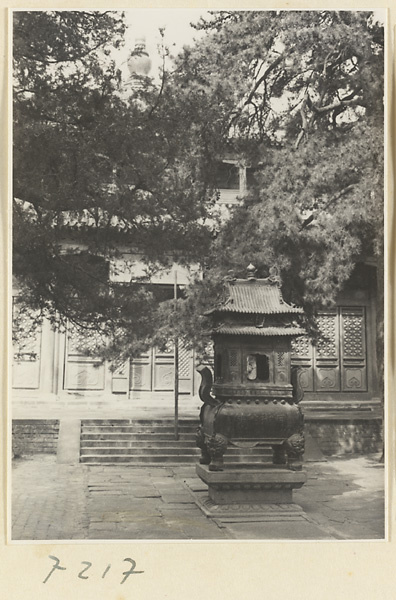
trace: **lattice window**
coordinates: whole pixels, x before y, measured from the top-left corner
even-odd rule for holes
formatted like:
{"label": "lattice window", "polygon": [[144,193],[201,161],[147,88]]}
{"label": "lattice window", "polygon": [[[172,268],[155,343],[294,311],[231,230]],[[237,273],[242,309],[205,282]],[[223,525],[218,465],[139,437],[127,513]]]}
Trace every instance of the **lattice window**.
{"label": "lattice window", "polygon": [[168,340],[163,347],[162,346],[160,351],[157,351],[157,354],[173,354],[174,350],[174,345],[173,341]]}
{"label": "lattice window", "polygon": [[343,314],[344,340],[344,356],[353,357],[361,357],[364,351],[363,344],[363,332],[364,322],[363,315]]}
{"label": "lattice window", "polygon": [[318,318],[318,326],[321,334],[316,347],[318,356],[337,356],[336,333],[337,315],[320,315]]}
{"label": "lattice window", "polygon": [[179,377],[189,377],[191,374],[191,351],[184,346],[183,344],[179,344],[179,362],[178,366],[179,370]]}
{"label": "lattice window", "polygon": [[13,306],[13,340],[14,360],[19,361],[34,361],[39,360],[40,356],[41,326],[41,321],[38,317],[38,313],[31,311],[28,312],[21,307],[14,303]]}
{"label": "lattice window", "polygon": [[300,336],[292,340],[291,347],[293,356],[300,356],[305,357],[311,355],[311,344],[307,336]]}
{"label": "lattice window", "polygon": [[100,332],[79,328],[76,325],[68,324],[68,353],[75,355],[89,355],[94,356],[98,346],[102,346],[105,342],[104,336],[100,334]]}

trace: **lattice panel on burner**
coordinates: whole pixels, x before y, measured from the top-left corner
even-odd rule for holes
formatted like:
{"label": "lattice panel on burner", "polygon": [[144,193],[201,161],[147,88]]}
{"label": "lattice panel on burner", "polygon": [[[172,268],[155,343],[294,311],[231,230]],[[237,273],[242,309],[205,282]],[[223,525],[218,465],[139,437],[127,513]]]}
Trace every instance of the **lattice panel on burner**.
{"label": "lattice panel on burner", "polygon": [[277,353],[277,363],[279,367],[280,367],[284,366],[285,362],[285,352],[281,351]]}
{"label": "lattice panel on burner", "polygon": [[230,349],[229,352],[229,360],[230,368],[234,369],[234,368],[238,366],[238,355],[237,350],[233,349]]}

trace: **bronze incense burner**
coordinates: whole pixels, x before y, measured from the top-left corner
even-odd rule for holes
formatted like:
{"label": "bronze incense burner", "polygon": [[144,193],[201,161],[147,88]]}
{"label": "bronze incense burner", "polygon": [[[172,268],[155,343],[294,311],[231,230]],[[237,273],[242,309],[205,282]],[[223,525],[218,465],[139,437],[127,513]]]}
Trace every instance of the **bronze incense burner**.
{"label": "bronze incense burner", "polygon": [[300,471],[304,448],[303,415],[299,405],[302,395],[298,382],[298,372],[291,369],[291,339],[304,333],[298,322],[303,310],[285,302],[282,297],[279,278],[274,268],[267,279],[256,279],[254,266],[249,265],[247,279],[227,279],[226,284],[227,298],[222,304],[209,312],[213,320],[214,360],[214,383],[210,368],[203,366],[198,368],[202,378],[199,394],[203,404],[200,416],[201,424],[197,433],[197,444],[201,450],[200,463],[212,471],[224,471],[224,456],[229,445],[251,447],[258,445],[270,445],[273,450],[273,465]]}

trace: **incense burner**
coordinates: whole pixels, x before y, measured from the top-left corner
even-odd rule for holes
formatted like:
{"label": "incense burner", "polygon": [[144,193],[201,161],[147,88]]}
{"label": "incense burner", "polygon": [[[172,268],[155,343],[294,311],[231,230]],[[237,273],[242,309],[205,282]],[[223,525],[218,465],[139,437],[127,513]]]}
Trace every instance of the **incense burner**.
{"label": "incense burner", "polygon": [[298,372],[291,369],[291,338],[305,333],[297,321],[303,310],[285,302],[282,297],[279,278],[274,269],[267,279],[256,279],[254,266],[249,265],[247,279],[228,279],[225,284],[226,300],[209,312],[213,324],[212,335],[214,343],[214,382],[211,370],[205,366],[197,367],[202,379],[199,393],[203,404],[200,415],[201,423],[197,433],[197,444],[201,450],[200,464],[208,466],[209,471],[220,471],[224,469],[224,456],[229,445],[244,447],[253,447],[257,445],[270,445],[273,451],[273,464],[295,470],[300,470],[304,450],[303,415],[299,405],[302,395],[298,380]]}

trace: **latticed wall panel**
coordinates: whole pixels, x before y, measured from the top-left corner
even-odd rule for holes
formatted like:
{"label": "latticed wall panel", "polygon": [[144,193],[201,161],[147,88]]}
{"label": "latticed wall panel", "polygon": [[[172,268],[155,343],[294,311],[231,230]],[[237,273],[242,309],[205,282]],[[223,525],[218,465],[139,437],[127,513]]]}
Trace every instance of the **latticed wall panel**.
{"label": "latticed wall panel", "polygon": [[324,392],[367,392],[367,358],[366,335],[366,316],[364,307],[340,307],[336,310],[321,314],[318,318],[318,326],[320,333],[320,337],[316,344],[312,345],[307,337],[302,336],[292,341],[292,364],[299,367],[301,371],[300,381],[305,391]]}
{"label": "latticed wall panel", "polygon": [[40,323],[37,319],[38,315],[33,312],[29,312],[22,310],[14,301],[13,306],[13,320],[15,339],[13,346],[13,359],[12,382],[13,387],[17,389],[27,389],[34,390],[40,387],[41,346],[42,334],[42,328]]}
{"label": "latticed wall panel", "polygon": [[179,347],[179,365],[178,363],[179,371],[179,377],[184,378],[191,378],[191,351],[182,344],[180,342]]}
{"label": "latticed wall panel", "polygon": [[345,308],[341,310],[341,334],[343,341],[341,352],[341,359],[343,367],[342,372],[342,386],[345,391],[367,391],[367,362],[366,331],[365,314],[363,309],[359,310],[353,310]]}

